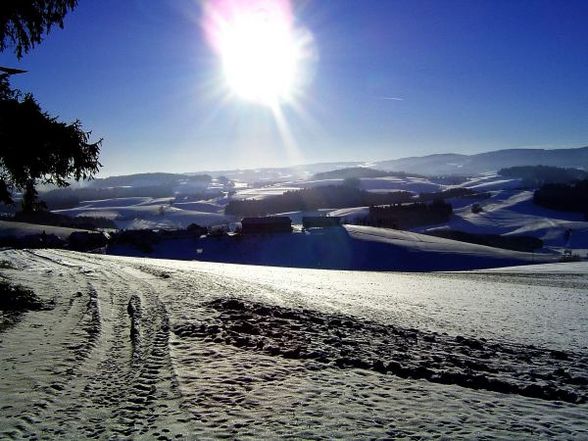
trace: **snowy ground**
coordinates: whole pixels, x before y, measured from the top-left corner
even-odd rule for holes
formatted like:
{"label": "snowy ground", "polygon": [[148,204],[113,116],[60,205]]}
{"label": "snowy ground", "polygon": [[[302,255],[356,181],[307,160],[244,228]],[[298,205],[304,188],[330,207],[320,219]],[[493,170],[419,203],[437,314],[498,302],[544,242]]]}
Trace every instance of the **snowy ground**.
{"label": "snowy ground", "polygon": [[391,271],[429,271],[474,269],[558,261],[560,257],[556,254],[526,253],[507,250],[472,244],[405,231],[353,225],[313,230],[305,232],[266,234],[244,234],[240,236],[208,237],[197,240],[190,239],[165,240],[153,245],[153,251],[147,253],[129,245],[108,246],[108,254],[128,256],[139,256],[160,258],[295,267]]}
{"label": "snowy ground", "polygon": [[62,239],[67,239],[73,232],[80,231],[85,231],[87,230],[59,227],[34,224],[19,222],[0,221],[0,237],[16,237],[18,238],[31,235],[42,234],[44,231],[47,235],[52,234]]}
{"label": "snowy ground", "polygon": [[454,214],[446,225],[419,229],[419,231],[427,231],[444,228],[480,234],[528,235],[542,239],[547,249],[560,250],[566,248],[577,250],[583,257],[588,250],[588,222],[581,213],[574,213],[551,210],[535,205],[532,200],[534,192],[522,190],[502,190],[494,193],[492,197],[481,202],[482,213],[472,213],[470,205],[454,210]]}
{"label": "snowy ground", "polygon": [[162,198],[134,197],[132,198],[123,198],[89,201],[82,202],[79,207],[54,211],[58,213],[73,216],[102,217],[113,220],[118,228],[131,229],[167,229],[184,228],[193,223],[203,226],[208,226],[234,222],[235,218],[231,216],[225,216],[221,205],[210,201],[184,202],[173,204],[173,198]]}
{"label": "snowy ground", "polygon": [[19,313],[13,325],[0,334],[0,439],[247,439],[290,438],[319,439],[578,439],[587,439],[588,359],[588,266],[585,262],[479,272],[419,274],[313,270],[100,256],[53,250],[28,251],[0,251],[0,275],[31,290],[52,309]]}

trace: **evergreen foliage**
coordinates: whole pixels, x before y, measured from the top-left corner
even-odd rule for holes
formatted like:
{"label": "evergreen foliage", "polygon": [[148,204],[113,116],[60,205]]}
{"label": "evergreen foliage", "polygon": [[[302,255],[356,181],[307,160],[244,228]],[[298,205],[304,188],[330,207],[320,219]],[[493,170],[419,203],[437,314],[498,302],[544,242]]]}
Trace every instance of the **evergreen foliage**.
{"label": "evergreen foliage", "polygon": [[524,185],[536,187],[548,183],[568,183],[587,178],[588,174],[586,171],[574,168],[566,168],[550,166],[539,165],[537,166],[523,166],[504,168],[499,170],[498,174],[505,177],[522,179]]}
{"label": "evergreen foliage", "polygon": [[286,192],[278,196],[273,196],[259,200],[231,200],[225,209],[225,213],[230,215],[251,216],[259,216],[274,213],[311,210],[322,208],[342,208],[406,202],[413,200],[413,193],[405,191],[399,191],[387,193],[372,193],[349,186],[342,185],[336,186],[331,185]]}
{"label": "evergreen foliage", "polygon": [[102,140],[93,143],[89,141],[90,133],[83,130],[79,119],[72,123],[65,123],[43,111],[31,94],[22,95],[18,92],[10,89],[5,80],[1,80],[4,84],[4,94],[0,98],[0,183],[0,201],[8,204],[12,202],[11,191],[16,190],[25,190],[23,199],[25,211],[35,211],[36,191],[34,186],[38,183],[53,184],[61,187],[69,185],[68,180],[72,178],[76,180],[93,178],[101,165],[98,160]]}
{"label": "evergreen foliage", "polygon": [[546,184],[535,191],[533,201],[537,204],[550,209],[584,213],[588,220],[588,179],[572,184]]}
{"label": "evergreen foliage", "polygon": [[0,53],[11,47],[18,58],[29,52],[33,47],[41,42],[45,34],[49,33],[53,26],[63,28],[65,15],[77,6],[77,0],[1,0],[0,5]]}

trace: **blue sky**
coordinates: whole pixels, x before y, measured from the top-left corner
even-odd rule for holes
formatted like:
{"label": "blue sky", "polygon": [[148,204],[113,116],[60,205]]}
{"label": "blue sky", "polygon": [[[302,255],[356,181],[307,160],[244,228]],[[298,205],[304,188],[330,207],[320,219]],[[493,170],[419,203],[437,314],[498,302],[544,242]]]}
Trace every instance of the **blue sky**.
{"label": "blue sky", "polygon": [[469,153],[512,147],[576,147],[588,145],[588,0],[528,1],[415,1],[370,0],[302,1],[294,2],[297,24],[313,34],[317,56],[312,77],[297,108],[286,106],[282,109],[294,143],[286,146],[270,109],[237,98],[227,99],[216,91],[221,78],[218,59],[205,42],[200,25],[200,3],[192,0],[101,0],[80,0],[77,8],[66,17],[64,30],[54,29],[38,47],[18,61],[8,51],[0,55],[0,65],[25,68],[30,72],[12,79],[15,86],[33,93],[47,111],[67,121],[78,118],[98,137],[104,137],[101,161],[104,165],[102,175],[147,171],[191,171],[288,165],[292,163],[354,160],[367,161],[446,152]]}

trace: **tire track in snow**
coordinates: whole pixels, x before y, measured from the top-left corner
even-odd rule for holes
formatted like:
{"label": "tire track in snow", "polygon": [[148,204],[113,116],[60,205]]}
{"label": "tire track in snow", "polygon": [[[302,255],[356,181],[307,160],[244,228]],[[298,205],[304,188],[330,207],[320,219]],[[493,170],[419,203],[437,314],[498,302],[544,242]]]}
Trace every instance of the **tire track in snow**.
{"label": "tire track in snow", "polygon": [[[85,439],[122,439],[144,436],[165,439],[186,433],[183,413],[179,408],[179,393],[169,354],[169,317],[150,281],[124,272],[114,265],[99,265],[75,255],[66,260],[51,251],[23,253],[29,268],[34,269],[40,260],[44,269],[40,285],[46,287],[53,286],[59,293],[59,308],[54,318],[40,327],[51,340],[43,343],[60,346],[62,352],[51,354],[56,360],[39,359],[37,365],[51,365],[47,378],[37,378],[34,385],[35,405],[25,414],[17,406],[3,409],[6,430],[0,430],[0,437],[18,439],[29,437],[63,437],[67,434],[76,434]],[[168,427],[164,433],[158,433],[158,427]],[[86,285],[85,294],[79,289]]]}

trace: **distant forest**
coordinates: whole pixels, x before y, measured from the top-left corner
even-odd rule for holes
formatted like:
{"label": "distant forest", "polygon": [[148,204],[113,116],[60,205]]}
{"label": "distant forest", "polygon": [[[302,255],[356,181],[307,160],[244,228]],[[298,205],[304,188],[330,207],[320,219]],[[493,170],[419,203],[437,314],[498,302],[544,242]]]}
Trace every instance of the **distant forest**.
{"label": "distant forest", "polygon": [[366,167],[349,167],[330,171],[317,173],[311,178],[315,180],[336,179],[359,178],[368,178],[387,177],[387,176],[403,178],[410,177],[424,177],[419,175],[402,172],[393,172],[374,169]]}
{"label": "distant forest", "polygon": [[567,168],[539,165],[537,166],[521,166],[505,168],[498,171],[498,175],[510,178],[518,178],[522,179],[524,185],[534,187],[550,183],[569,183],[588,178],[588,173],[583,170],[572,168]]}
{"label": "distant forest", "polygon": [[392,192],[383,194],[379,193],[371,193],[354,187],[331,185],[286,192],[282,195],[274,196],[259,200],[233,200],[225,207],[225,214],[240,216],[261,216],[274,213],[311,210],[322,208],[343,208],[381,204],[400,203],[410,201],[414,197],[411,192],[403,191]]}
{"label": "distant forest", "polygon": [[369,213],[360,223],[365,225],[388,228],[401,229],[406,229],[426,225],[431,225],[444,223],[448,221],[453,212],[452,205],[440,199],[435,199],[429,204],[421,202],[403,205],[399,204],[386,206],[373,206],[369,208]]}
{"label": "distant forest", "polygon": [[546,184],[535,191],[533,201],[537,204],[544,207],[556,210],[579,212],[584,214],[588,221],[588,179],[571,184]]}
{"label": "distant forest", "polygon": [[474,195],[475,191],[463,188],[458,188],[436,193],[423,193],[416,197],[412,192],[404,191],[397,191],[385,193],[377,193],[361,190],[355,187],[343,185],[331,185],[286,192],[282,195],[268,197],[260,200],[233,200],[225,207],[225,214],[239,216],[262,216],[270,214],[294,211],[303,211],[324,208],[342,208],[383,205],[430,201],[454,197],[468,197]]}

